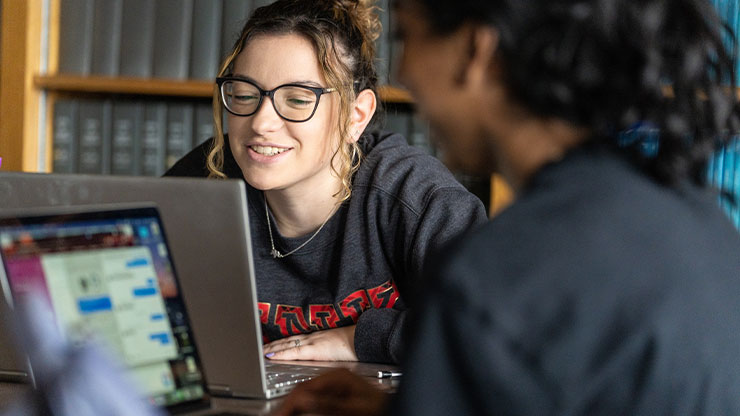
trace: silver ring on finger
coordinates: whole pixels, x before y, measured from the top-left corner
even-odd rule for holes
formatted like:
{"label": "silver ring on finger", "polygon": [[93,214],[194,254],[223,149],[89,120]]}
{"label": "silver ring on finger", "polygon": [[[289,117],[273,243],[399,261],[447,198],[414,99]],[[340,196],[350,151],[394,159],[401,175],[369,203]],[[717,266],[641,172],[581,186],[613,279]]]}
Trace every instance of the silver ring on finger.
{"label": "silver ring on finger", "polygon": [[301,340],[299,339],[295,339],[294,341],[295,347],[299,347],[301,344]]}

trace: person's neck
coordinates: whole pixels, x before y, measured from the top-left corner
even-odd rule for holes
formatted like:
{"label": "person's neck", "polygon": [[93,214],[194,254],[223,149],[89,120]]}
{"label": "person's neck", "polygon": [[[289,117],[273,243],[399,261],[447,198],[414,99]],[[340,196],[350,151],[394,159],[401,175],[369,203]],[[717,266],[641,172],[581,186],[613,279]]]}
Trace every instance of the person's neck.
{"label": "person's neck", "polygon": [[269,190],[264,192],[270,210],[275,220],[276,229],[285,237],[298,237],[306,235],[318,229],[336,209],[340,202],[340,196],[336,195],[340,188],[341,181],[332,174],[330,180],[314,180],[309,183],[302,183],[286,189],[276,190]]}
{"label": "person's neck", "polygon": [[517,192],[525,187],[534,174],[547,164],[562,159],[572,149],[586,141],[589,135],[589,130],[558,119],[545,119],[529,117],[499,126],[491,133],[502,140],[496,140],[497,166],[502,174]]}

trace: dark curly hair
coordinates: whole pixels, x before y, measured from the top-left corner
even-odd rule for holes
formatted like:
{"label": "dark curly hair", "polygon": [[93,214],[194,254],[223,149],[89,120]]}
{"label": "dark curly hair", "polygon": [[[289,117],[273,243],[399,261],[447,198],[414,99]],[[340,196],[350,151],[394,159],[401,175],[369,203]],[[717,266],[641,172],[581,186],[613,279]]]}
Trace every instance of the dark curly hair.
{"label": "dark curly hair", "polygon": [[[307,38],[316,49],[318,61],[329,86],[337,89],[340,100],[339,135],[346,138],[349,134],[351,104],[361,90],[370,89],[377,95],[378,78],[375,63],[376,52],[375,43],[382,29],[373,0],[281,0],[256,9],[247,21],[232,49],[221,65],[219,76],[223,76],[231,72],[233,63],[249,41],[259,35],[273,35],[296,34]],[[358,142],[339,144],[333,157],[340,160],[338,175],[342,180],[342,197],[347,200],[351,194],[351,180],[363,157]],[[223,110],[221,106],[219,92],[214,88],[213,103],[216,134],[207,161],[209,176],[223,178],[223,149],[225,145],[221,120]],[[375,117],[371,123],[376,123]]]}
{"label": "dark curly hair", "polygon": [[498,58],[503,61],[505,82],[512,98],[539,116],[560,118],[592,130],[595,137],[616,141],[619,132],[638,124],[647,123],[661,129],[657,153],[648,155],[638,151],[628,151],[631,157],[660,182],[671,185],[688,178],[698,184],[706,184],[706,160],[714,150],[728,141],[731,134],[738,132],[740,112],[736,90],[735,61],[737,57],[737,42],[729,26],[722,20],[709,0],[399,0],[415,2],[424,10],[432,29],[441,34],[450,33],[467,23],[494,26],[499,34]]}

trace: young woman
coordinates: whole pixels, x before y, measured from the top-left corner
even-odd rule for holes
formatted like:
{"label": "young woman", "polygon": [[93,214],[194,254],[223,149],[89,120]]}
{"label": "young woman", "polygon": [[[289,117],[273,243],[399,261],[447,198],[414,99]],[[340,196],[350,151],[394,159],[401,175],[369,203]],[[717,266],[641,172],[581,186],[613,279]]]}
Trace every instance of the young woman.
{"label": "young woman", "polygon": [[[248,185],[248,203],[261,319],[267,358],[294,360],[354,360],[396,363],[402,342],[400,336],[412,287],[422,284],[420,270],[429,257],[452,238],[486,219],[481,202],[457,183],[442,163],[407,145],[403,136],[367,132],[378,107],[374,47],[380,26],[372,6],[364,2],[341,0],[282,0],[256,10],[246,24],[232,52],[222,65],[214,104],[218,134],[178,162],[167,175],[244,179]],[[222,107],[227,111],[228,135],[221,135]]]}
{"label": "young woman", "polygon": [[[518,191],[516,202],[486,225],[467,235],[430,278],[421,306],[413,310],[414,325],[397,399],[392,408],[394,414],[594,415],[697,415],[740,414],[740,236],[718,207],[716,193],[705,188],[706,158],[740,128],[733,51],[722,43],[731,38],[708,0],[591,0],[493,1],[399,0],[396,9],[404,50],[400,65],[401,78],[444,139],[449,155],[473,172],[502,172]],[[383,396],[347,373],[336,373],[301,386],[287,401],[283,413],[368,414],[382,411]],[[649,123],[661,129],[657,153],[619,145],[618,133],[638,123]]]}

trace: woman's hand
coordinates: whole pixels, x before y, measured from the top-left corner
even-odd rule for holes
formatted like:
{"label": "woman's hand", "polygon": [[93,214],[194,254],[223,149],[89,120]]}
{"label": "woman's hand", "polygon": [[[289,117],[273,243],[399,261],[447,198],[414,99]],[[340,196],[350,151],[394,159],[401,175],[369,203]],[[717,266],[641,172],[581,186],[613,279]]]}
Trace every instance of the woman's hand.
{"label": "woman's hand", "polygon": [[340,369],[327,373],[307,382],[301,383],[286,397],[277,412],[272,416],[285,416],[305,414],[330,415],[379,416],[385,413],[388,399],[388,394],[370,384],[362,377],[356,375],[345,369]]}
{"label": "woman's hand", "polygon": [[356,325],[319,331],[308,334],[297,335],[277,340],[263,346],[265,357],[273,360],[303,360],[326,361],[358,361],[354,348],[354,336]]}

